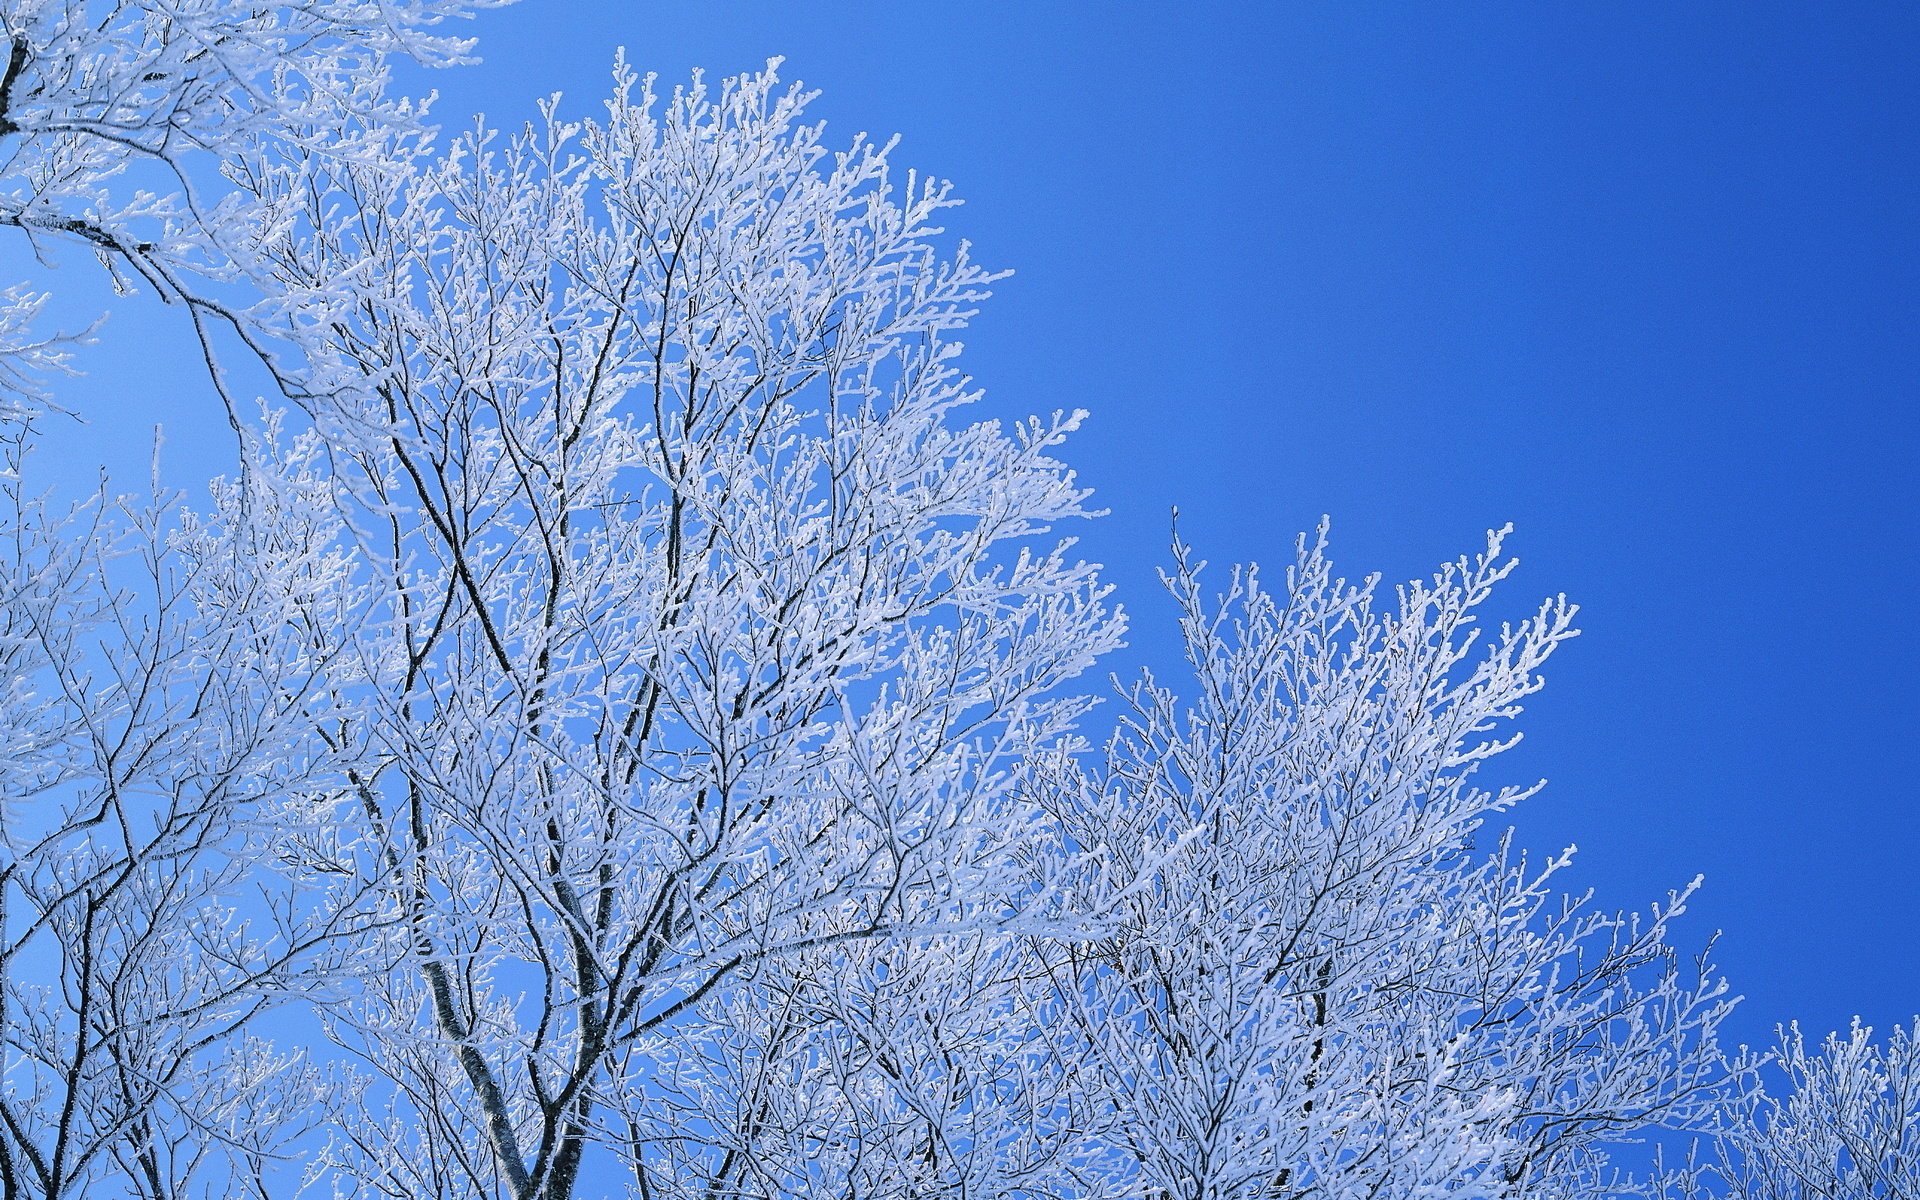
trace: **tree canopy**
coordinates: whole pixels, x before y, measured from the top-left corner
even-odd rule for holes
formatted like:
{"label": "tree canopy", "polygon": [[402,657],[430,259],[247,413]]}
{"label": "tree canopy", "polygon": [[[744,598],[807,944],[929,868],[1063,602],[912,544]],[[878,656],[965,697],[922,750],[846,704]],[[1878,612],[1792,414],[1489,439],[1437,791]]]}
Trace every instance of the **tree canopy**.
{"label": "tree canopy", "polygon": [[[776,69],[664,89],[620,59],[600,115],[443,135],[390,86],[392,56],[459,62],[467,0],[241,6],[228,0],[0,0],[0,235],[27,256],[80,248],[134,296],[176,304],[238,440],[233,472],[192,501],[164,482],[58,503],[36,484],[29,456],[90,333],[48,330],[45,296],[0,277],[0,664],[0,1046],[0,1185],[16,1196],[768,1197],[1540,1198],[1729,1193],[1750,1200],[1912,1195],[1920,1115],[1905,1032],[1879,1049],[1861,1029],[1811,1054],[1794,1031],[1773,1059],[1721,1051],[1727,983],[1669,943],[1692,886],[1634,916],[1564,891],[1572,854],[1530,859],[1499,827],[1535,787],[1489,781],[1575,612],[1561,597],[1494,631],[1481,614],[1510,570],[1504,537],[1392,593],[1336,575],[1322,527],[1274,586],[1254,568],[1212,573],[1180,542],[1167,572],[1192,677],[1101,690],[1085,676],[1122,644],[1126,618],[1071,536],[1096,511],[1059,454],[1084,413],[976,420],[957,338],[998,277],[943,234],[948,185],[892,166],[890,142],[833,139]],[[280,395],[243,404],[225,374],[233,353],[267,366]],[[1683,1167],[1633,1144],[1647,1134],[1700,1139]],[[1757,1082],[1778,1065],[1790,1087],[1775,1100]]]}

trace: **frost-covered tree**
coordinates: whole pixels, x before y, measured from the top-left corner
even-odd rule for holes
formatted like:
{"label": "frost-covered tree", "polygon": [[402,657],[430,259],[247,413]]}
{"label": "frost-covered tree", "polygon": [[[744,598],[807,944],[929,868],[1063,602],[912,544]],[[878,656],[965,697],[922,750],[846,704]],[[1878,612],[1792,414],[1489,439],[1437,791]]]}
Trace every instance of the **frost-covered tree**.
{"label": "frost-covered tree", "polygon": [[0,656],[5,672],[0,758],[0,1171],[5,1196],[237,1194],[260,1189],[286,1138],[326,1116],[324,1079],[297,1046],[274,1050],[249,1032],[274,997],[311,992],[333,939],[366,915],[346,889],[312,881],[286,859],[279,831],[315,795],[333,795],[309,685],[320,663],[290,601],[330,591],[339,549],[309,537],[316,527],[291,497],[226,486],[201,518],[181,517],[155,484],[143,500],[101,491],[63,514],[26,467],[37,413],[60,402],[52,385],[93,328],[48,327],[48,274],[63,242],[97,258],[117,286],[181,304],[213,365],[208,320],[220,320],[264,350],[224,287],[245,305],[247,200],[220,177],[242,150],[329,129],[328,153],[346,153],[367,133],[414,120],[414,108],[375,100],[389,54],[452,62],[465,48],[432,28],[475,5],[423,0],[376,6],[330,0],[284,5],[5,0],[0,5],[0,429],[7,451],[0,473]]}
{"label": "frost-covered tree", "polygon": [[[799,92],[764,73],[660,96],[623,66],[603,119],[432,142],[396,136],[390,161],[262,160],[249,180],[285,235],[270,246],[285,313],[327,384],[307,401],[340,528],[360,571],[354,614],[332,631],[356,671],[337,680],[331,743],[355,757],[340,868],[386,887],[395,925],[366,949],[363,990],[327,1013],[335,1034],[385,1080],[384,1109],[346,1120],[336,1166],[380,1194],[568,1197],[596,1153],[644,1194],[795,1194],[871,1176],[882,1195],[917,1185],[888,1170],[870,1078],[795,1115],[767,1087],[764,1064],[787,1043],[819,1052],[861,977],[951,979],[898,947],[959,946],[1045,902],[1047,828],[1026,781],[1088,706],[1059,687],[1116,643],[1121,627],[1092,571],[1049,531],[1085,515],[1085,494],[1052,454],[1080,417],[967,422],[955,337],[994,276],[932,242],[948,189],[889,168],[886,146],[863,141],[829,151]],[[792,1157],[763,1145],[779,1129]]]}
{"label": "frost-covered tree", "polygon": [[[1056,455],[1079,413],[1009,423],[972,419],[957,337],[996,277],[940,235],[947,186],[892,167],[890,143],[831,142],[773,70],[662,94],[622,62],[600,115],[441,138],[385,93],[384,55],[459,58],[431,29],[475,4],[1,4],[10,58],[0,96],[0,235],[97,249],[111,271],[244,333],[297,410],[248,418],[212,373],[245,455],[206,511],[101,499],[58,521],[12,471],[4,599],[5,995],[0,1175],[9,1196],[230,1194],[443,1197],[1469,1197],[1553,1200],[1604,1193],[1608,1143],[1646,1127],[1696,1128],[1731,1087],[1713,1045],[1727,1003],[1710,969],[1682,970],[1665,939],[1687,893],[1635,920],[1560,894],[1564,857],[1530,867],[1488,824],[1531,790],[1477,785],[1572,617],[1561,601],[1481,644],[1474,616],[1510,566],[1497,542],[1382,606],[1306,545],[1281,594],[1242,573],[1215,607],[1183,550],[1173,573],[1196,699],[1148,679],[1127,695],[1103,751],[1087,739],[1104,715],[1072,683],[1123,635],[1104,585],[1065,539],[1089,500]],[[22,433],[69,348],[40,324],[38,291],[0,293],[0,380]],[[279,1006],[315,1033],[272,1047],[257,1016]]]}
{"label": "frost-covered tree", "polygon": [[1714,1033],[1731,1006],[1709,968],[1682,969],[1664,938],[1687,893],[1641,919],[1606,914],[1558,891],[1568,855],[1534,867],[1504,839],[1481,845],[1488,824],[1535,789],[1478,787],[1478,772],[1519,737],[1508,729],[1549,654],[1574,632],[1564,599],[1483,640],[1476,612],[1512,566],[1495,534],[1484,552],[1401,588],[1392,608],[1377,607],[1373,581],[1352,585],[1334,576],[1321,541],[1306,543],[1278,595],[1252,570],[1235,573],[1220,604],[1210,604],[1184,546],[1170,579],[1194,676],[1191,703],[1150,677],[1135,687],[1099,769],[1073,773],[1051,798],[1077,841],[1123,866],[1116,926],[1104,939],[1066,946],[1064,971],[1083,1059],[1110,1087],[1112,1134],[1130,1193],[1195,1200],[1235,1197],[1589,1197],[1605,1193],[1606,1143],[1647,1127],[1700,1128],[1724,1090]]}
{"label": "frost-covered tree", "polygon": [[278,996],[309,993],[325,975],[327,954],[370,910],[342,887],[324,903],[276,832],[305,816],[330,777],[309,687],[324,671],[292,598],[330,590],[340,559],[297,510],[258,496],[243,521],[231,487],[205,519],[173,522],[167,497],[93,497],[64,510],[27,483],[31,428],[10,421],[0,466],[0,741],[0,1063],[0,1189],[6,1197],[260,1195],[282,1145],[322,1119],[334,1086],[297,1046],[276,1049],[250,1033],[251,1022]]}
{"label": "frost-covered tree", "polygon": [[1778,1095],[1755,1090],[1729,1112],[1720,1165],[1726,1193],[1738,1200],[1912,1200],[1920,1195],[1920,1051],[1909,1028],[1896,1027],[1882,1045],[1874,1040],[1873,1031],[1856,1021],[1846,1036],[1831,1033],[1819,1047],[1810,1049],[1797,1026],[1782,1031],[1779,1046],[1765,1063],[1754,1064],[1780,1091]]}
{"label": "frost-covered tree", "polygon": [[[388,58],[397,53],[431,64],[457,63],[469,54],[470,42],[447,32],[448,21],[506,0],[297,0],[261,5],[226,0],[0,0],[0,261],[44,260],[62,242],[96,255],[119,291],[141,288],[182,307],[210,356],[209,323],[221,323],[252,339],[243,311],[216,286],[246,272],[259,231],[242,194],[227,186],[219,173],[241,151],[295,138],[306,155],[353,155],[368,132],[417,122],[419,106],[384,99]],[[62,341],[85,334],[33,328],[45,294],[0,277],[0,405],[38,396]]]}

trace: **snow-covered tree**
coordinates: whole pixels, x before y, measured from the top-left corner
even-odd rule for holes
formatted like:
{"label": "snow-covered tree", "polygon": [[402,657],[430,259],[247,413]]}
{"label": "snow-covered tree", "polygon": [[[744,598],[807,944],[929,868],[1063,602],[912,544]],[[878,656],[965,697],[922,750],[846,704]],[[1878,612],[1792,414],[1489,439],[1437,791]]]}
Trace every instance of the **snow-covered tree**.
{"label": "snow-covered tree", "polygon": [[231,487],[205,519],[174,522],[169,498],[97,495],[64,510],[29,485],[30,426],[9,422],[0,467],[0,740],[0,1057],[0,1183],[6,1196],[258,1194],[283,1143],[321,1119],[333,1085],[297,1046],[276,1049],[251,1034],[250,1024],[276,997],[312,992],[338,939],[371,910],[340,886],[324,904],[276,832],[304,815],[331,778],[309,688],[324,669],[291,598],[333,588],[340,559],[298,510],[258,496],[243,521]]}
{"label": "snow-covered tree", "polygon": [[[238,152],[293,139],[309,155],[352,155],[368,133],[417,122],[419,106],[384,99],[388,59],[396,53],[438,66],[467,58],[471,41],[449,34],[448,21],[506,0],[296,0],[260,5],[231,0],[0,0],[0,239],[0,253],[19,262],[46,257],[62,242],[95,255],[120,291],[141,288],[180,306],[210,357],[212,323],[252,340],[242,300],[224,298],[217,285],[246,273],[259,232],[244,200],[219,175]],[[61,333],[32,327],[44,294],[0,277],[0,405],[40,397]]]}
{"label": "snow-covered tree", "polygon": [[1920,1051],[1909,1028],[1896,1027],[1881,1045],[1870,1030],[1856,1021],[1845,1037],[1831,1033],[1819,1047],[1810,1049],[1798,1027],[1783,1029],[1778,1047],[1766,1061],[1754,1064],[1780,1092],[1752,1091],[1729,1112],[1720,1165],[1726,1193],[1737,1200],[1909,1200],[1920,1195]]}
{"label": "snow-covered tree", "polygon": [[1184,546],[1168,582],[1179,605],[1196,698],[1186,705],[1152,677],[1137,685],[1099,770],[1073,775],[1051,798],[1078,841],[1126,867],[1117,925],[1105,939],[1068,947],[1068,977],[1085,1058],[1111,1086],[1113,1131],[1130,1192],[1186,1200],[1238,1197],[1585,1197],[1603,1194],[1606,1142],[1647,1127],[1699,1128],[1723,1090],[1714,1032],[1730,1006],[1709,969],[1682,970],[1664,938],[1687,893],[1641,919],[1609,915],[1558,891],[1568,855],[1534,867],[1504,840],[1481,846],[1488,823],[1535,789],[1477,787],[1478,772],[1519,737],[1508,729],[1549,654],[1574,632],[1564,599],[1483,640],[1475,612],[1512,567],[1495,533],[1484,552],[1401,588],[1390,611],[1377,608],[1373,581],[1353,585],[1334,577],[1321,536],[1301,553],[1278,595],[1252,570],[1235,573],[1220,604],[1210,603]]}
{"label": "snow-covered tree", "polygon": [[[963,420],[971,394],[954,339],[994,276],[931,242],[947,187],[890,169],[886,146],[860,140],[833,152],[773,71],[660,96],[623,66],[604,119],[452,140],[394,139],[392,161],[264,160],[250,179],[286,234],[271,246],[284,306],[329,384],[308,401],[342,529],[350,532],[366,598],[337,635],[358,673],[337,682],[335,746],[358,757],[340,824],[359,833],[340,869],[375,872],[398,923],[366,951],[367,981],[354,1003],[329,1010],[335,1033],[388,1081],[390,1108],[349,1124],[338,1166],[385,1195],[569,1196],[590,1153],[616,1151],[645,1194],[791,1192],[823,1171],[836,1187],[881,1161],[854,1094],[790,1136],[846,1143],[844,1166],[816,1147],[784,1166],[753,1140],[784,1119],[754,1096],[770,1039],[810,1045],[862,972],[947,978],[911,960],[887,968],[863,942],[971,938],[1015,919],[1046,895],[1033,867],[1049,836],[1026,779],[1088,705],[1059,687],[1116,644],[1121,628],[1092,572],[1049,532],[1086,514],[1084,493],[1052,455],[1079,414],[1006,424]],[[777,997],[794,1026],[742,1027]]]}
{"label": "snow-covered tree", "polygon": [[[1665,939],[1687,892],[1636,920],[1561,894],[1565,856],[1532,866],[1488,825],[1532,790],[1477,784],[1572,617],[1558,600],[1483,645],[1474,617],[1509,567],[1498,541],[1381,607],[1307,544],[1280,594],[1243,572],[1216,607],[1183,550],[1173,572],[1197,698],[1148,680],[1128,693],[1104,753],[1084,739],[1104,712],[1072,685],[1124,632],[1104,585],[1066,539],[1089,499],[1055,455],[1081,416],[972,420],[957,338],[996,277],[940,235],[948,187],[892,167],[890,143],[832,142],[773,70],[662,94],[622,62],[602,114],[441,138],[386,93],[386,54],[452,61],[466,50],[432,31],[474,3],[120,4],[2,0],[9,60],[0,94],[0,236],[77,241],[122,277],[244,335],[299,411],[249,416],[210,372],[245,454],[206,512],[100,498],[63,523],[26,491],[16,453],[4,568],[5,1042],[0,1168],[9,1195],[333,1194],[362,1197],[1344,1197],[1556,1199],[1602,1193],[1608,1143],[1645,1127],[1697,1128],[1733,1092],[1713,1042],[1728,1005],[1710,968],[1682,969]],[[39,291],[0,292],[0,378],[21,443],[70,346],[41,327]],[[256,1015],[278,1004],[312,1019],[314,1037],[271,1047]]]}

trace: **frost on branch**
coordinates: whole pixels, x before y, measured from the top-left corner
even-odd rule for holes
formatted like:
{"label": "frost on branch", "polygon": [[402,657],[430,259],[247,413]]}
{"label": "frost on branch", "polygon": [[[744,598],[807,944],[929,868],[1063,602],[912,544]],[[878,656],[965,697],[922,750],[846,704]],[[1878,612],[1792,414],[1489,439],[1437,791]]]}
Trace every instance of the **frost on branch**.
{"label": "frost on branch", "polygon": [[1220,604],[1210,604],[1184,547],[1167,582],[1180,606],[1195,695],[1187,704],[1151,677],[1138,684],[1102,767],[1061,787],[1061,813],[1079,843],[1120,866],[1119,910],[1110,936],[1067,953],[1084,1075],[1106,1081],[1118,1191],[1161,1197],[1590,1197],[1603,1193],[1606,1144],[1643,1127],[1699,1127],[1722,1089],[1714,1032],[1730,1006],[1709,968],[1684,969],[1665,944],[1666,923],[1682,911],[1686,892],[1642,920],[1597,912],[1557,890],[1566,855],[1536,867],[1501,840],[1488,851],[1476,843],[1483,826],[1536,789],[1478,787],[1479,770],[1517,739],[1508,729],[1550,653],[1573,634],[1571,606],[1550,600],[1528,619],[1484,637],[1475,613],[1512,566],[1495,534],[1484,552],[1400,589],[1393,607],[1377,607],[1373,581],[1353,585],[1334,577],[1321,540],[1305,543],[1281,593],[1268,592],[1255,571],[1236,571]]}
{"label": "frost on branch", "polygon": [[[264,145],[297,145],[305,154],[359,154],[363,139],[418,120],[417,107],[384,97],[388,58],[397,53],[435,64],[464,61],[472,42],[453,34],[448,23],[499,0],[308,0],[260,5],[221,0],[0,0],[0,262],[49,258],[62,242],[100,260],[119,292],[140,287],[169,302],[184,301],[204,343],[209,316],[240,326],[239,315],[213,286],[248,269],[259,218],[218,173]],[[8,289],[20,280],[0,277],[0,404],[21,390],[19,374],[48,365],[34,360],[49,335],[25,333],[26,298]]]}
{"label": "frost on branch", "polygon": [[0,288],[0,421],[13,426],[43,411],[50,401],[48,389],[50,377],[70,373],[70,347],[87,339],[84,335],[45,334],[34,327],[49,298],[46,294],[14,286]]}
{"label": "frost on branch", "polygon": [[[329,1012],[336,1033],[384,1079],[330,1167],[397,1195],[570,1196],[583,1170],[616,1171],[650,1195],[872,1189],[882,1196],[1041,1169],[956,1132],[984,1079],[937,1103],[919,1090],[935,1033],[1007,1048],[1018,987],[992,974],[1019,958],[1003,931],[1044,898],[1032,865],[1051,835],[1024,782],[1088,706],[1059,692],[1121,633],[1093,572],[1055,531],[1087,515],[1086,494],[1053,455],[1080,416],[971,422],[956,336],[996,277],[936,241],[946,185],[891,169],[888,145],[857,137],[833,150],[772,71],[660,95],[623,65],[602,118],[505,134],[481,128],[442,147],[400,138],[387,164],[292,157],[251,180],[285,235],[265,248],[325,386],[306,405],[331,462],[331,502],[351,530],[366,602],[341,628],[360,674],[337,685],[335,745],[356,756],[349,821],[394,925],[365,949],[360,994]],[[848,1026],[860,1006],[880,1006],[924,1034],[920,1048],[880,1054]],[[919,998],[972,978],[986,1008],[926,1016]]]}
{"label": "frost on branch", "polygon": [[8,1196],[239,1194],[236,1180],[259,1174],[284,1144],[323,1117],[335,1087],[299,1050],[277,1050],[247,1035],[255,1018],[278,998],[312,992],[330,942],[366,915],[351,892],[295,905],[308,888],[275,862],[272,831],[331,774],[305,684],[326,666],[287,616],[284,599],[301,585],[329,582],[303,570],[329,558],[305,522],[256,502],[238,545],[233,510],[178,527],[168,498],[94,496],[64,511],[32,490],[24,462],[33,436],[23,421],[0,425],[0,681],[0,1056],[0,1180]]}
{"label": "frost on branch", "polygon": [[1768,1059],[1749,1064],[1783,1094],[1752,1093],[1730,1112],[1719,1165],[1727,1194],[1739,1200],[1824,1200],[1837,1197],[1894,1198],[1920,1195],[1920,1051],[1909,1028],[1896,1026],[1883,1043],[1875,1043],[1872,1030],[1856,1021],[1846,1035],[1830,1034],[1819,1047],[1809,1047],[1797,1025],[1782,1031],[1779,1047]]}

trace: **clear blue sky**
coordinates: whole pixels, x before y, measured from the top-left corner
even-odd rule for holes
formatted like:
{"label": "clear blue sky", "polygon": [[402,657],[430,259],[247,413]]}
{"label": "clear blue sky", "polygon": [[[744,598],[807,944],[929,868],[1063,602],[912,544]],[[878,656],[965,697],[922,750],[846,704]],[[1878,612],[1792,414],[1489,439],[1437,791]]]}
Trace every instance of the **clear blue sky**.
{"label": "clear blue sky", "polygon": [[[1747,1000],[1735,1031],[1757,1042],[1790,1017],[1824,1031],[1858,1013],[1883,1028],[1920,1010],[1916,659],[1916,382],[1919,378],[1920,9],[1901,5],[1298,6],[1262,3],[856,3],[843,0],[528,0],[479,21],[485,67],[434,76],[443,115],[525,119],[535,95],[564,90],[575,113],[597,105],[615,45],[671,82],[696,65],[731,74],[784,54],[786,76],[819,88],[829,130],[904,134],[899,161],[954,179],[969,203],[949,223],[988,263],[1016,269],[969,336],[967,360],[997,414],[1086,406],[1095,419],[1066,455],[1113,513],[1083,535],[1135,613],[1134,645],[1111,666],[1172,665],[1176,651],[1152,573],[1164,560],[1170,506],[1206,558],[1285,564],[1294,532],[1331,513],[1338,562],[1400,578],[1476,546],[1485,527],[1513,520],[1524,565],[1507,597],[1515,612],[1558,590],[1582,603],[1584,636],[1556,661],[1507,771],[1552,781],[1520,819],[1530,845],[1580,844],[1579,876],[1609,905],[1639,905],[1704,871],[1708,889],[1679,935],[1689,947],[1724,928],[1719,957]],[[198,395],[147,402],[156,367],[127,347],[170,337],[168,318],[120,320],[90,390],[99,441],[136,434],[148,403],[186,449],[169,460],[177,482],[220,433]]]}

